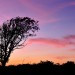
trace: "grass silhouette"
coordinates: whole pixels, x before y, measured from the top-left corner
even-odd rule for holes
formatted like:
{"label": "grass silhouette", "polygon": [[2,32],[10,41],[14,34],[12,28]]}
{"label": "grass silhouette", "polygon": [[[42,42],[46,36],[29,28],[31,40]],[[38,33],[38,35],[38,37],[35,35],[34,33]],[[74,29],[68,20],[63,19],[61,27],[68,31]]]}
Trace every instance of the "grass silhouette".
{"label": "grass silhouette", "polygon": [[0,66],[0,75],[67,75],[67,74],[71,75],[75,75],[75,63],[71,61],[66,62],[68,63],[63,63],[62,65],[58,64],[54,64],[53,62],[47,61],[41,61],[40,63],[36,64],[20,64],[16,66],[12,65],[4,67]]}

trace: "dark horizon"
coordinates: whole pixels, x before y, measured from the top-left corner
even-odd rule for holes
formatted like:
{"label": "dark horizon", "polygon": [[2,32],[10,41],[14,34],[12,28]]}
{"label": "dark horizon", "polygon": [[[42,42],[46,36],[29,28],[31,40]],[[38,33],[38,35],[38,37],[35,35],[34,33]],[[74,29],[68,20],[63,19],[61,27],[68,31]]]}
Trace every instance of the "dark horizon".
{"label": "dark horizon", "polygon": [[[5,66],[9,66],[13,65],[12,66],[25,65],[27,64],[32,65],[36,64],[36,65],[41,63],[43,62],[47,63],[45,62],[50,62],[54,64],[55,65],[59,65],[68,64],[66,63],[71,62],[75,64],[75,62],[73,61],[71,61],[69,60],[61,64],[62,63],[55,63],[52,61],[48,60],[42,61],[42,60],[36,63],[26,63],[22,62],[21,64],[14,64],[16,65],[12,64],[7,65]],[[7,62],[6,64],[8,64]],[[0,64],[0,66],[1,66],[1,65]]]}
{"label": "dark horizon", "polygon": [[75,73],[75,63],[70,61],[67,61],[69,62],[62,64],[64,65],[54,64],[52,63],[54,62],[46,61],[45,62],[43,61],[39,62],[41,63],[35,64],[30,65],[32,64],[20,64],[16,66],[12,65],[4,67],[2,66],[0,66],[0,74],[3,75],[8,75],[6,74],[11,75],[16,75],[14,74],[24,75],[37,75],[41,74],[42,75],[51,75],[49,74],[56,75],[61,75],[65,74],[63,75],[68,74],[74,75]]}

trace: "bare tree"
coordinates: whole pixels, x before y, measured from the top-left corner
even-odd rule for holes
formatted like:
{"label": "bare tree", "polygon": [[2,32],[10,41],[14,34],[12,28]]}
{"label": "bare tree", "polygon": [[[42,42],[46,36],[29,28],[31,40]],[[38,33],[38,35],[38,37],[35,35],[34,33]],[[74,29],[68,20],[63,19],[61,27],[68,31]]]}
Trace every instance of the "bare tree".
{"label": "bare tree", "polygon": [[38,21],[36,21],[28,17],[15,17],[17,18],[13,18],[9,20],[8,20],[5,22],[3,24],[0,28],[0,62],[2,66],[5,66],[8,61],[9,58],[11,53],[13,50],[22,46],[23,46],[23,44],[29,36],[35,36],[35,31],[39,30],[38,23]]}

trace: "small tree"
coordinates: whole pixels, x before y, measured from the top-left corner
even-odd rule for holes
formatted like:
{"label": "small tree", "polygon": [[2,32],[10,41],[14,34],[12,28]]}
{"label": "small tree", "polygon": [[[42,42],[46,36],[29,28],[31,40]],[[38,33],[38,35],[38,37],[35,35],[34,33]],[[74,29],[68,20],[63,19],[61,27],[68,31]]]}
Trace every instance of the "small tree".
{"label": "small tree", "polygon": [[39,30],[38,23],[37,25],[38,21],[36,21],[28,17],[17,17],[15,18],[10,19],[12,20],[8,20],[5,22],[3,24],[0,28],[0,62],[2,66],[5,66],[8,61],[9,58],[11,53],[13,50],[22,46],[23,46],[23,44],[28,37],[30,36],[34,36],[35,35],[35,31],[38,30]]}

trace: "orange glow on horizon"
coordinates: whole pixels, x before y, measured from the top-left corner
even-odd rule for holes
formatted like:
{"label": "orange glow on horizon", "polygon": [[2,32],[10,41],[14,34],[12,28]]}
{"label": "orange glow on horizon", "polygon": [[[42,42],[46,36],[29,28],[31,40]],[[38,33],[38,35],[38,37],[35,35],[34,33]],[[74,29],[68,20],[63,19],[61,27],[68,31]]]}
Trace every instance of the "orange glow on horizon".
{"label": "orange glow on horizon", "polygon": [[[26,57],[22,59],[23,58],[19,58],[13,59],[15,58],[10,58],[9,63],[8,61],[7,65],[13,65],[26,64],[28,63],[29,64],[39,63],[41,61],[48,61],[46,60],[51,61],[56,64],[57,63],[62,64],[67,62],[68,60],[68,58],[66,57],[56,57],[58,58],[54,57],[54,55],[49,56],[51,55],[47,55],[45,56],[40,56],[34,57],[36,56]],[[70,59],[71,61],[75,59],[73,58]]]}

